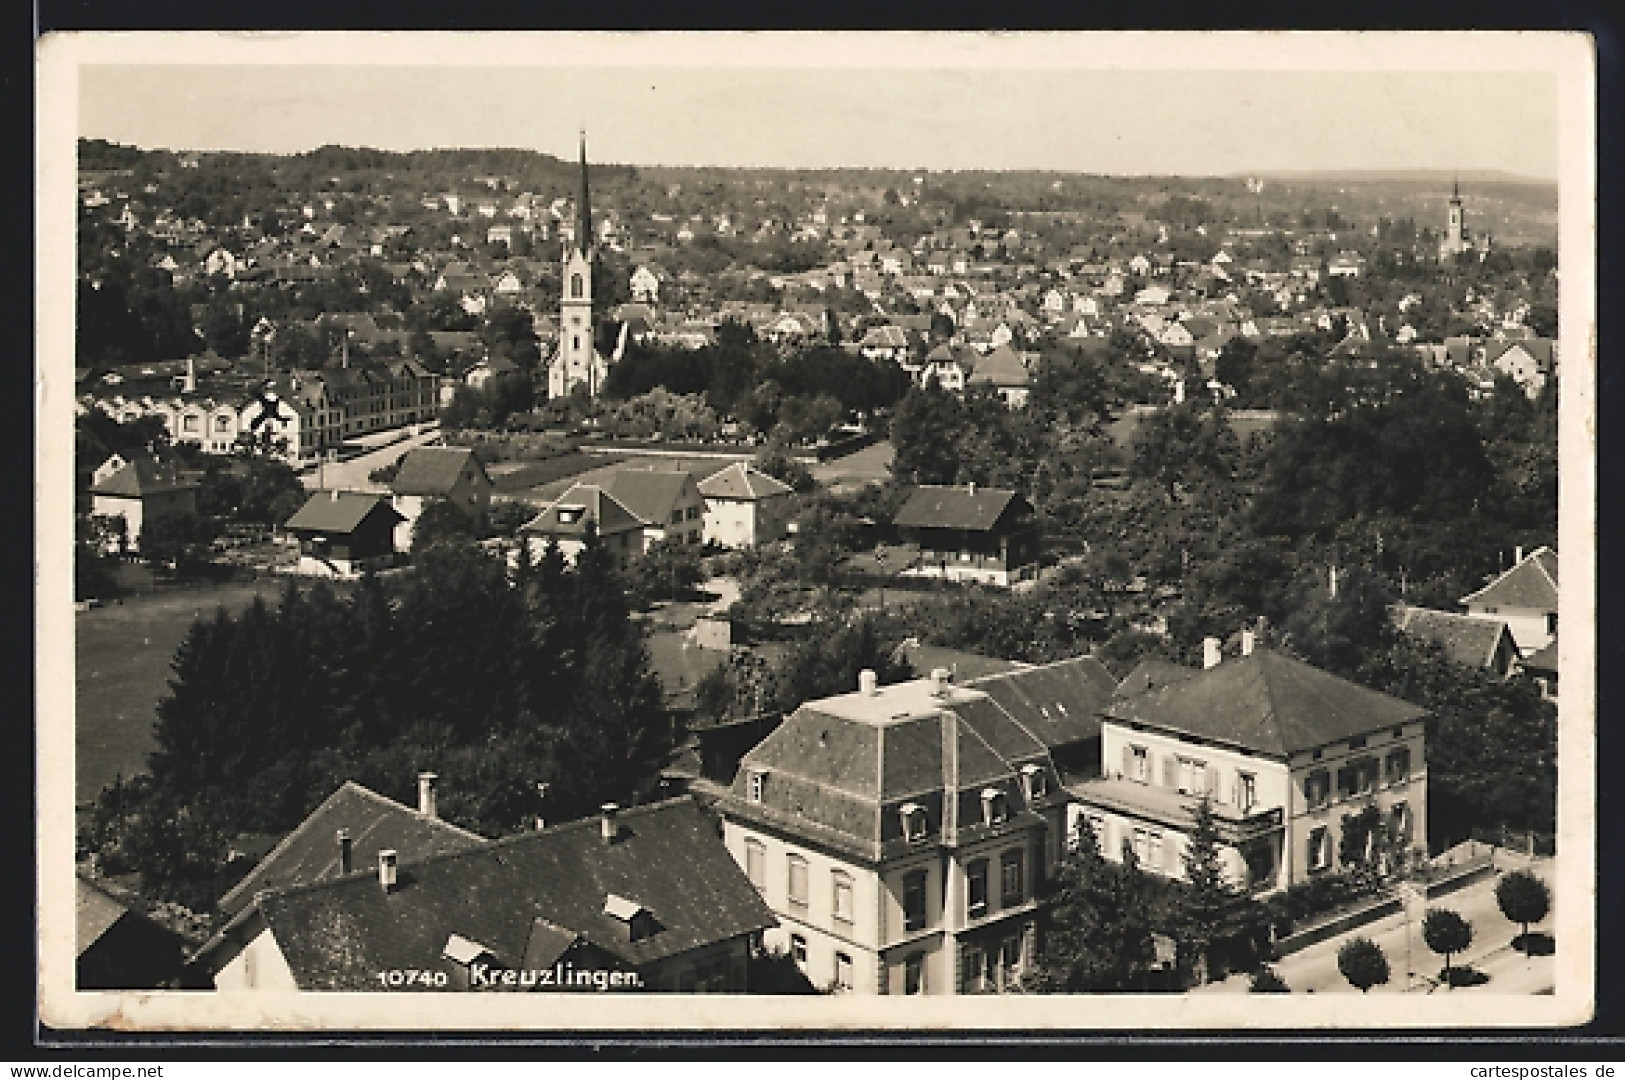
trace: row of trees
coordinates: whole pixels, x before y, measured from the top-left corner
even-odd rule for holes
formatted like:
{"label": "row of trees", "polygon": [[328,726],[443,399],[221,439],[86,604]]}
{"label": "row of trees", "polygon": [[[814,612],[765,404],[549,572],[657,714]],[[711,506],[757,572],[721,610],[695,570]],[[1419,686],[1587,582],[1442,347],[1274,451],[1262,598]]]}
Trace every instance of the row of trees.
{"label": "row of trees", "polygon": [[449,778],[441,812],[449,820],[492,837],[521,829],[541,815],[551,820],[581,816],[608,799],[630,804],[651,793],[676,738],[611,557],[594,538],[571,566],[553,548],[535,563],[523,555],[513,567],[471,545],[447,543],[416,552],[414,568],[388,581],[367,577],[346,597],[323,583],[302,590],[292,583],[275,607],[257,601],[236,618],[222,611],[195,624],[175,656],[170,690],[159,706],[149,774],[104,790],[80,841],[108,870],[137,870],[147,893],[207,911],[218,894],[216,876],[228,840],[243,831],[286,832],[346,778],[408,802],[415,772],[429,768]]}

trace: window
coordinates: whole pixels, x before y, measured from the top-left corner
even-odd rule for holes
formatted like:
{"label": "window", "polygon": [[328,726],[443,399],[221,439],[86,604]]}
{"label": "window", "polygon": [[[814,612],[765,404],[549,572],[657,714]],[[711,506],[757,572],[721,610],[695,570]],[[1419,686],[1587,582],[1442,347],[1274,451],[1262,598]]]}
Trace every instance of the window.
{"label": "window", "polygon": [[1007,812],[1003,793],[994,788],[983,788],[981,794],[984,825],[991,827],[1003,823],[1007,817]]}
{"label": "window", "polygon": [[1348,745],[1349,751],[1355,751],[1363,749],[1366,745],[1367,739],[1363,736],[1358,736],[1350,739]]}
{"label": "window", "polygon": [[677,508],[672,511],[671,518],[671,524],[680,524],[684,521],[682,508]]}
{"label": "window", "polygon": [[1237,775],[1236,798],[1236,804],[1244,813],[1250,811],[1257,803],[1256,785],[1256,776],[1250,773],[1238,771]]}
{"label": "window", "polygon": [[924,808],[916,804],[908,803],[903,805],[900,812],[904,839],[910,842],[916,842],[924,839],[927,833],[927,827],[926,816]]}
{"label": "window", "polygon": [[754,770],[748,774],[748,797],[751,802],[758,803],[762,801],[765,784],[766,771]]}
{"label": "window", "polygon": [[1322,808],[1328,803],[1330,794],[1330,779],[1328,771],[1323,768],[1310,773],[1304,780],[1304,791],[1306,804],[1310,810]]}
{"label": "window", "polygon": [[963,993],[975,994],[987,992],[988,986],[987,958],[982,948],[966,945],[963,950],[961,965],[961,989]]}
{"label": "window", "polygon": [[833,886],[833,913],[835,919],[849,923],[853,921],[853,881],[849,875],[841,871],[835,871],[832,876]]}
{"label": "window", "polygon": [[988,909],[988,875],[989,869],[987,860],[981,859],[968,864],[966,869],[967,885],[966,893],[967,915],[972,918],[984,915]]}
{"label": "window", "polygon": [[1320,827],[1311,831],[1308,841],[1308,865],[1311,872],[1323,870],[1330,866],[1331,850],[1330,837],[1328,831],[1325,827]]}
{"label": "window", "polygon": [[1141,783],[1149,783],[1149,756],[1148,749],[1144,746],[1126,746],[1124,770],[1126,778]]}
{"label": "window", "polygon": [[1388,754],[1386,761],[1386,781],[1391,785],[1403,784],[1408,780],[1410,771],[1409,750],[1403,746],[1395,749]]}
{"label": "window", "polygon": [[852,959],[846,954],[838,952],[835,955],[835,966],[834,989],[837,993],[851,992],[853,986],[852,979]]}
{"label": "window", "polygon": [[925,871],[912,871],[904,876],[903,906],[905,931],[917,931],[925,928],[927,920],[926,887],[927,879]]}
{"label": "window", "polygon": [[1004,852],[1001,858],[1001,905],[1007,907],[1020,904],[1024,897],[1023,852],[1018,849]]}
{"label": "window", "polygon": [[1374,791],[1376,786],[1379,768],[1376,758],[1367,757],[1356,761],[1352,767],[1355,794],[1368,794]]}
{"label": "window", "polygon": [[584,286],[583,275],[577,273],[572,275],[571,280],[570,290],[572,298],[581,298],[584,293]]}
{"label": "window", "polygon": [[925,989],[924,968],[924,957],[922,953],[914,953],[906,958],[904,966],[904,995],[916,995],[923,994]]}
{"label": "window", "polygon": [[579,334],[574,334],[572,337],[572,351],[580,351],[581,347],[581,339]]}
{"label": "window", "polygon": [[1408,804],[1401,802],[1393,805],[1390,811],[1389,831],[1393,842],[1401,846],[1409,846],[1412,832],[1412,819]]}
{"label": "window", "polygon": [[182,426],[184,431],[189,432],[195,432],[199,430],[199,417],[195,415],[188,415],[183,418]]}
{"label": "window", "polygon": [[1029,763],[1021,767],[1021,772],[1026,795],[1029,802],[1044,796],[1046,792],[1046,776],[1042,768],[1036,764]]}
{"label": "window", "polygon": [[788,858],[788,894],[790,903],[804,907],[808,904],[808,865],[805,857],[792,853]]}
{"label": "window", "polygon": [[765,846],[759,841],[749,837],[745,842],[747,876],[752,885],[759,890],[765,889]]}
{"label": "window", "polygon": [[231,420],[230,416],[225,414],[217,416],[215,423],[215,429],[217,433],[224,433],[229,431],[231,426]]}
{"label": "window", "polygon": [[701,515],[701,508],[697,506],[691,506],[687,508],[686,514],[687,520],[693,520],[698,519]]}
{"label": "window", "polygon": [[791,934],[790,939],[790,954],[793,960],[799,965],[805,965],[807,958],[807,945],[806,938],[799,934]]}
{"label": "window", "polygon": [[1206,763],[1195,759],[1179,758],[1178,763],[1178,789],[1181,793],[1200,796],[1206,793]]}
{"label": "window", "polygon": [[1555,635],[1557,631],[1557,612],[1548,612],[1545,617],[1546,625],[1546,633]]}

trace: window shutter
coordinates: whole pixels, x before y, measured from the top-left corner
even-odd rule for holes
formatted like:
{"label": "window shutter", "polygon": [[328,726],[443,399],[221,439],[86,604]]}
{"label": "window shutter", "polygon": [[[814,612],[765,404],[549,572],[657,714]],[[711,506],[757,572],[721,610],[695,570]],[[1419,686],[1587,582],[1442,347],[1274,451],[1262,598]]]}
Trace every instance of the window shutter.
{"label": "window shutter", "polygon": [[1163,760],[1164,786],[1173,788],[1178,786],[1178,760],[1173,754],[1165,754]]}
{"label": "window shutter", "polygon": [[1165,835],[1161,841],[1162,850],[1163,870],[1166,875],[1172,877],[1180,876],[1182,869],[1182,865],[1177,846],[1172,840],[1171,835]]}
{"label": "window shutter", "polygon": [[1133,777],[1132,764],[1133,755],[1132,749],[1128,744],[1123,745],[1123,760],[1122,775],[1125,779]]}
{"label": "window shutter", "polygon": [[1237,773],[1232,775],[1230,787],[1230,796],[1229,800],[1232,805],[1239,808],[1242,804],[1241,795],[1240,775]]}
{"label": "window shutter", "polygon": [[1204,789],[1210,798],[1218,799],[1220,790],[1220,780],[1218,768],[1211,765],[1206,768],[1206,783]]}

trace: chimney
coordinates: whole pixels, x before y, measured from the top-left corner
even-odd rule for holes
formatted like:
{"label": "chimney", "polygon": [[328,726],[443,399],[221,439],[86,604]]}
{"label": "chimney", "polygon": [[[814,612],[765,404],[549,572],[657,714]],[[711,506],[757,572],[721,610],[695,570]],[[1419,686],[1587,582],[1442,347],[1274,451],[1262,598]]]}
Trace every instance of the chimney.
{"label": "chimney", "polygon": [[933,695],[940,698],[945,698],[948,694],[951,676],[949,669],[942,667],[933,668],[931,675]]}
{"label": "chimney", "polygon": [[1524,550],[1521,544],[1515,547],[1514,566],[1522,562],[1524,557]]}
{"label": "chimney", "polygon": [[616,803],[608,802],[601,805],[601,835],[605,844],[613,844],[619,835],[618,815],[619,808]]}
{"label": "chimney", "polygon": [[196,388],[196,375],[195,358],[188,356],[186,362],[187,367],[184,388],[184,392],[189,393],[195,392]]}
{"label": "chimney", "polygon": [[1335,565],[1330,568],[1329,575],[1329,598],[1334,599],[1337,597],[1338,589],[1338,569]]}
{"label": "chimney", "polygon": [[1174,404],[1184,404],[1186,395],[1185,379],[1180,379],[1175,382],[1174,391]]}
{"label": "chimney", "polygon": [[378,875],[381,888],[386,892],[390,892],[394,890],[397,884],[398,853],[393,848],[378,851]]}
{"label": "chimney", "polygon": [[331,502],[337,503],[340,499],[340,491],[335,488],[330,492]]}
{"label": "chimney", "polygon": [[1250,628],[1246,628],[1241,631],[1241,652],[1242,656],[1248,656],[1252,654],[1255,646],[1255,632]]}
{"label": "chimney", "polygon": [[976,484],[973,480],[973,482],[968,483],[968,493],[973,496],[975,495],[976,491]]}
{"label": "chimney", "polygon": [[1221,661],[1222,656],[1220,639],[1216,637],[1204,637],[1203,642],[1203,669],[1210,669],[1216,667]]}
{"label": "chimney", "polygon": [[353,843],[349,831],[345,829],[339,829],[337,833],[337,839],[339,847],[339,874],[343,876],[351,873],[353,869]]}
{"label": "chimney", "polygon": [[878,691],[878,681],[876,672],[871,669],[864,669],[859,672],[858,684],[860,693],[867,695],[875,695]]}
{"label": "chimney", "polygon": [[437,774],[425,771],[418,774],[418,805],[419,811],[422,815],[433,818],[437,816],[436,786]]}

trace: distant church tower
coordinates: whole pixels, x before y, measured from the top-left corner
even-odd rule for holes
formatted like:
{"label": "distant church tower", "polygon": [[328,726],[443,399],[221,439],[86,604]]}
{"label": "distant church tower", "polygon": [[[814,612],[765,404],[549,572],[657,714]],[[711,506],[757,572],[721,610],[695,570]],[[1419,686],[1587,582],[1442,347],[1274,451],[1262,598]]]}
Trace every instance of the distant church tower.
{"label": "distant church tower", "polygon": [[1465,252],[1469,246],[1465,225],[1463,207],[1459,192],[1459,180],[1453,184],[1453,193],[1448,205],[1448,211],[1446,231],[1440,245],[1440,259],[1452,258]]}
{"label": "distant church tower", "polygon": [[596,351],[592,288],[594,248],[585,141],[583,132],[580,147],[580,187],[573,230],[564,243],[561,283],[561,304],[558,341],[548,373],[548,389],[550,398],[566,397],[579,386],[585,386],[588,396],[597,397],[608,371],[607,361]]}

